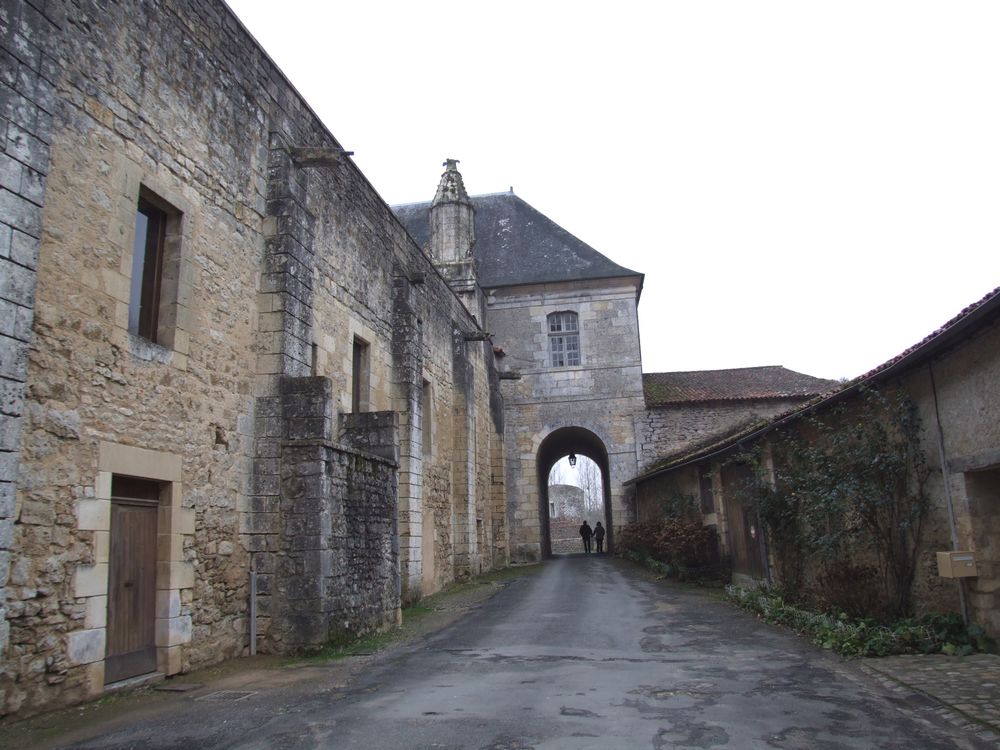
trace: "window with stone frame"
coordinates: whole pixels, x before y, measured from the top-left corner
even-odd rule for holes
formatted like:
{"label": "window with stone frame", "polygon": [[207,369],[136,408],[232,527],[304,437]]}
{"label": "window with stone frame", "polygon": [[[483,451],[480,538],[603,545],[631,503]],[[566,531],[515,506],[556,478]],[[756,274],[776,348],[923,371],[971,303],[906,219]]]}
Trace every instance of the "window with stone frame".
{"label": "window with stone frame", "polygon": [[173,331],[177,323],[176,307],[178,290],[181,212],[143,186],[136,207],[128,315],[128,328],[129,332],[149,341],[168,347],[173,343]]}
{"label": "window with stone frame", "polygon": [[581,364],[578,317],[575,312],[566,311],[553,313],[548,316],[549,352],[549,362],[552,367],[558,367],[577,366]]}
{"label": "window with stone frame", "polygon": [[432,388],[431,383],[427,380],[423,380],[422,385],[420,409],[421,407],[422,454],[423,458],[428,459],[432,457],[433,451],[433,411]]}
{"label": "window with stone frame", "polygon": [[352,355],[352,413],[365,412],[369,410],[370,364],[369,343],[356,335],[353,340]]}

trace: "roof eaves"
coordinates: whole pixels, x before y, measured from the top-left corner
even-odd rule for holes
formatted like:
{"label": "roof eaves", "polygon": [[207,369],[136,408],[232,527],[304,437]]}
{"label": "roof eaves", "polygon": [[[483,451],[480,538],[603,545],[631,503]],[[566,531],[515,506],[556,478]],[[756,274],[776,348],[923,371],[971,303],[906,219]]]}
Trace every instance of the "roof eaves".
{"label": "roof eaves", "polygon": [[1000,312],[1000,286],[977,302],[964,308],[959,314],[914,346],[870,371],[846,383],[838,390],[818,397],[809,402],[753,428],[744,428],[694,451],[676,455],[641,475],[629,479],[624,484],[628,486],[689,465],[725,455],[751,439],[755,439],[811,413],[834,404],[852,395],[866,385],[882,382],[957,343],[973,332],[993,314]]}
{"label": "roof eaves", "polygon": [[696,405],[708,405],[722,403],[735,403],[769,401],[796,400],[802,401],[831,392],[827,391],[822,394],[815,393],[805,394],[771,394],[743,395],[727,397],[723,396],[708,398],[694,398],[686,399],[682,398],[666,400],[657,400],[651,403],[647,402],[647,407],[654,408],[665,406]]}
{"label": "roof eaves", "polygon": [[571,279],[560,279],[532,281],[524,281],[494,284],[484,287],[484,289],[494,289],[509,288],[523,286],[535,286],[543,284],[569,284],[585,282],[601,281],[615,279],[623,279],[638,278],[639,280],[637,295],[641,293],[644,277],[644,273],[634,272],[630,272],[618,275],[609,275],[577,278]]}

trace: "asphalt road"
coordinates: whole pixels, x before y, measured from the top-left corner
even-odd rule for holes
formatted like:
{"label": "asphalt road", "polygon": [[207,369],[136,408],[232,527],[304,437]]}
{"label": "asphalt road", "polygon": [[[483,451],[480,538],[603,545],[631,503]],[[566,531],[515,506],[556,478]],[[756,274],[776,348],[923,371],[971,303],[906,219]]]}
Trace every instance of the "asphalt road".
{"label": "asphalt road", "polygon": [[239,748],[245,750],[325,748],[486,750],[660,748],[786,748],[790,749],[873,748],[936,750],[989,747],[959,730],[927,720],[847,664],[791,634],[761,623],[724,603],[673,585],[650,581],[627,563],[597,556],[556,558],[538,574],[514,581],[475,612],[419,644],[373,660],[347,681],[340,672],[316,673],[306,683],[266,686],[234,702],[189,699],[124,721],[72,748]]}

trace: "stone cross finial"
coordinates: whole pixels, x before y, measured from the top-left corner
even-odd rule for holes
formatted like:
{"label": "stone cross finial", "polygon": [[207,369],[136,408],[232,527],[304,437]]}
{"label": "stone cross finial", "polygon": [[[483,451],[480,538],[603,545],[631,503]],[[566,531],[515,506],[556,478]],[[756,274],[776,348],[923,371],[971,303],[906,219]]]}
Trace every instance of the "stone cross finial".
{"label": "stone cross finial", "polygon": [[446,159],[442,166],[445,166],[447,171],[457,171],[457,164],[461,161],[457,159],[447,158]]}

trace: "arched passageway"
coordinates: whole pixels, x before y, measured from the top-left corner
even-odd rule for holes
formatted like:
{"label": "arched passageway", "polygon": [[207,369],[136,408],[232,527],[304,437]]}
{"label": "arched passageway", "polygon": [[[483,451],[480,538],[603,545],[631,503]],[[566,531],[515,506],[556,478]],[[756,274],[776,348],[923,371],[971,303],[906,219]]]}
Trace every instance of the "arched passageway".
{"label": "arched passageway", "polygon": [[541,552],[544,557],[550,557],[553,553],[552,545],[549,490],[549,478],[552,468],[560,459],[571,454],[588,458],[595,463],[600,470],[603,500],[603,518],[600,519],[608,532],[605,541],[607,551],[612,553],[614,546],[610,486],[609,478],[610,474],[607,449],[598,436],[585,428],[571,426],[557,429],[548,435],[539,446],[536,463],[538,473],[539,515],[541,530]]}

